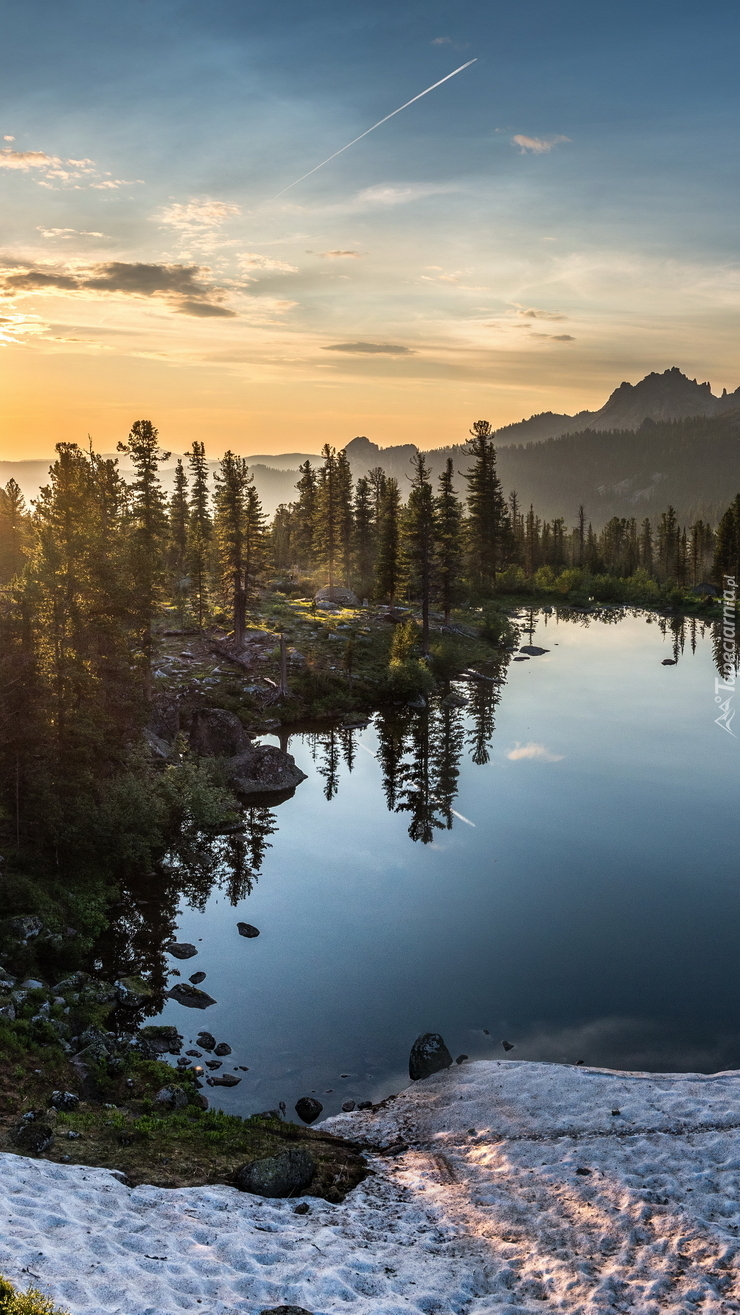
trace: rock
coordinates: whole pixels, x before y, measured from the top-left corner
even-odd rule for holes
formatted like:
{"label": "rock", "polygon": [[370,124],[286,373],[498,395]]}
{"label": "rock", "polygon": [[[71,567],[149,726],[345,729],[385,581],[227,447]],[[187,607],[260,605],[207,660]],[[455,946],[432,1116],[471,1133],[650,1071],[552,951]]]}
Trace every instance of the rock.
{"label": "rock", "polygon": [[453,693],[446,696],[441,702],[441,706],[452,708],[461,708],[467,706],[467,700],[462,696]]}
{"label": "rock", "polygon": [[150,986],[138,976],[128,976],[115,982],[115,988],[122,1003],[136,1004],[152,996],[153,992]]}
{"label": "rock", "polygon": [[215,1037],[207,1031],[202,1031],[197,1034],[196,1040],[197,1044],[204,1050],[210,1053],[214,1050],[216,1043]]}
{"label": "rock", "polygon": [[297,766],[292,755],[272,745],[254,745],[244,752],[230,759],[227,765],[231,786],[242,795],[258,795],[292,792],[307,777]]}
{"label": "rock", "polygon": [[513,658],[513,662],[523,662],[531,659],[527,656],[518,655]]}
{"label": "rock", "polygon": [[206,1065],[209,1069],[214,1071],[219,1069],[223,1066],[222,1061],[218,1060],[210,1060],[206,1061]]}
{"label": "rock", "polygon": [[511,1051],[514,1047],[514,1045],[503,1039],[501,1043],[505,1052]]}
{"label": "rock", "polygon": [[66,1091],[57,1091],[52,1092],[50,1100],[50,1105],[57,1110],[66,1112],[76,1110],[80,1102],[80,1098],[78,1094]]}
{"label": "rock", "polygon": [[[312,1315],[312,1313],[303,1308],[292,1305],[283,1305],[278,1307],[263,1310],[259,1315]],[[297,1206],[294,1213],[307,1213],[309,1208],[307,1204],[304,1206]]]}
{"label": "rock", "polygon": [[308,1202],[302,1202],[295,1207],[293,1213],[297,1215],[304,1215],[309,1213],[310,1207]]}
{"label": "rock", "polygon": [[170,998],[187,1007],[204,1009],[216,1003],[215,999],[200,989],[188,983],[178,983],[165,994]]}
{"label": "rock", "polygon": [[197,985],[201,982],[206,979],[207,973],[200,971],[193,974],[189,977],[189,980],[192,984]]}
{"label": "rock", "polygon": [[661,664],[664,665],[677,665],[677,659],[668,658],[663,660]]}
{"label": "rock", "polygon": [[469,1059],[469,1056],[465,1054],[460,1054],[455,1061],[456,1065],[460,1065]]}
{"label": "rock", "polygon": [[416,695],[413,699],[409,700],[407,706],[413,709],[420,710],[426,709],[427,705],[426,701],[422,695]]}
{"label": "rock", "polygon": [[222,1042],[215,1046],[214,1054],[215,1053],[217,1057],[224,1057],[232,1053],[232,1049],[228,1043]]}
{"label": "rock", "polygon": [[410,1052],[409,1065],[409,1074],[412,1081],[422,1080],[433,1074],[451,1066],[453,1060],[440,1034],[427,1033],[419,1036],[414,1043]]}
{"label": "rock", "polygon": [[180,730],[180,710],[176,697],[167,693],[161,692],[154,695],[151,706],[148,729],[151,735],[168,745],[173,742]]}
{"label": "rock", "polygon": [[8,928],[12,934],[25,942],[37,936],[42,932],[44,924],[42,919],[35,915],[22,915],[10,919],[8,923]]}
{"label": "rock", "polygon": [[323,1109],[323,1105],[319,1101],[309,1096],[300,1098],[294,1107],[296,1112],[304,1123],[311,1124],[316,1120]]}
{"label": "rock", "polygon": [[324,603],[332,603],[340,607],[359,607],[359,601],[355,594],[349,589],[336,585],[334,586],[326,586],[319,590],[314,596],[314,601],[320,605]]}
{"label": "rock", "polygon": [[357,1103],[357,1110],[360,1111],[374,1108],[371,1101],[363,1101]]}
{"label": "rock", "polygon": [[50,1146],[53,1138],[53,1130],[49,1125],[34,1119],[30,1121],[23,1120],[10,1132],[10,1141],[22,1151],[27,1154],[40,1155]]}
{"label": "rock", "polygon": [[21,982],[21,988],[27,990],[44,990],[44,983],[37,979],[29,978]]}
{"label": "rock", "polygon": [[183,1038],[175,1027],[170,1025],[149,1025],[140,1029],[139,1034],[140,1039],[153,1051],[158,1054],[165,1054],[178,1055],[181,1050]]}
{"label": "rock", "polygon": [[250,742],[239,719],[235,714],[224,709],[208,708],[197,711],[193,718],[190,734],[190,744],[194,752],[202,756],[214,756],[230,758],[243,754],[249,747]]}
{"label": "rock", "polygon": [[192,1104],[204,1110],[209,1109],[209,1102],[207,1097],[199,1092],[192,1097]]}
{"label": "rock", "polygon": [[549,650],[533,645],[525,645],[520,647],[519,652],[531,656],[538,656],[543,655],[549,652]]}
{"label": "rock", "polygon": [[215,1086],[232,1087],[239,1084],[243,1080],[232,1074],[224,1074],[217,1077],[210,1077],[206,1079],[208,1085]]}
{"label": "rock", "polygon": [[188,1097],[186,1092],[181,1086],[173,1085],[161,1088],[155,1095],[154,1100],[155,1105],[160,1109],[175,1110],[185,1108],[188,1104]]}
{"label": "rock", "polygon": [[341,1108],[343,1112],[351,1112],[355,1110],[356,1104],[354,1100],[348,1100],[343,1103]]}
{"label": "rock", "polygon": [[260,935],[259,930],[251,924],[243,922],[237,922],[237,928],[240,936],[248,938],[254,938]]}
{"label": "rock", "polygon": [[316,1165],[309,1151],[304,1147],[291,1147],[275,1155],[251,1162],[238,1170],[235,1176],[235,1184],[240,1190],[272,1198],[282,1198],[295,1195],[309,1186],[316,1174]]}
{"label": "rock", "polygon": [[190,943],[183,943],[171,942],[166,948],[167,952],[179,960],[184,960],[194,957],[198,952],[196,946]]}
{"label": "rock", "polygon": [[148,728],[143,733],[145,742],[156,759],[165,760],[170,758],[172,751],[172,746],[165,740],[161,738]]}
{"label": "rock", "polygon": [[198,1058],[202,1057],[201,1051],[193,1049],[190,1049],[185,1052],[187,1056]]}
{"label": "rock", "polygon": [[16,1007],[14,1002],[10,1001],[6,1001],[1,1003],[0,1004],[0,1019],[5,1019],[11,1022],[16,1020]]}

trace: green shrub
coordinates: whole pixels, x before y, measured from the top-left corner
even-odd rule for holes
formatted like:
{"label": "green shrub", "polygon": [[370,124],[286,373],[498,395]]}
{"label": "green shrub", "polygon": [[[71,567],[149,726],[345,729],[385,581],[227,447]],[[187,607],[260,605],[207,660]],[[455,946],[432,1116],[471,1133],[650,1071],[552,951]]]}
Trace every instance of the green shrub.
{"label": "green shrub", "polygon": [[25,1292],[18,1292],[9,1281],[0,1276],[0,1315],[66,1315],[51,1300],[35,1289],[29,1289]]}
{"label": "green shrub", "polygon": [[507,616],[497,607],[491,603],[483,608],[482,624],[480,632],[481,637],[489,642],[497,644],[505,641],[512,636],[512,628]]}

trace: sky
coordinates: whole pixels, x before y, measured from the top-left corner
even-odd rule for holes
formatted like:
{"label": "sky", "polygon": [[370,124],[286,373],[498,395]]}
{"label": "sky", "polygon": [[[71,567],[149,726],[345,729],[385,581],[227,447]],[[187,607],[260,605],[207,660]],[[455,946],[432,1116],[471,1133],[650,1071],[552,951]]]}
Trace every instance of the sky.
{"label": "sky", "polygon": [[[0,74],[0,459],[47,457],[57,441],[88,441],[108,452],[138,418],[152,419],[167,447],[180,451],[199,438],[211,454],[311,451],[364,434],[382,445],[410,442],[429,448],[462,441],[476,418],[500,425],[546,410],[572,413],[601,406],[614,386],[675,365],[719,391],[739,385],[738,7],[734,0],[624,0],[617,6],[585,0],[434,0],[356,4],[298,0],[122,0],[116,5],[80,0],[28,0],[4,9]],[[402,104],[471,59],[476,61],[293,187],[295,180]]]}

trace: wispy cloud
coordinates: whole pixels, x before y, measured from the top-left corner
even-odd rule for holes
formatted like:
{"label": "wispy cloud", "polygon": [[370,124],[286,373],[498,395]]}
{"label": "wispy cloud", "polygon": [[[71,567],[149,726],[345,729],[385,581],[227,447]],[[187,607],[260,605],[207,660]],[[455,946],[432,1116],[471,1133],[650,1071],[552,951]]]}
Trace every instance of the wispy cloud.
{"label": "wispy cloud", "polygon": [[576,340],[573,335],[565,334],[548,334],[535,332],[530,336],[534,338],[545,339],[561,342],[571,342]]}
{"label": "wispy cloud", "polygon": [[329,251],[317,253],[320,258],[330,258],[334,259],[339,258],[350,258],[357,259],[361,258],[361,252],[354,250],[331,250]]}
{"label": "wispy cloud", "polygon": [[453,44],[452,39],[448,36],[442,36],[433,39],[431,44],[440,46],[448,44],[451,45]]}
{"label": "wispy cloud", "polygon": [[47,169],[62,163],[60,159],[39,151],[17,151],[10,148],[2,148],[0,152],[0,168],[12,170],[28,171],[36,168]]}
{"label": "wispy cloud", "polygon": [[[287,262],[276,259],[256,253],[247,252],[238,255],[237,260],[241,269],[248,272],[255,270],[278,273],[298,273],[298,267]],[[247,276],[249,281],[249,272]]]}
{"label": "wispy cloud", "polygon": [[339,343],[326,346],[322,350],[356,354],[367,354],[406,355],[413,354],[412,349],[402,345],[386,343],[373,343],[361,342]]}
{"label": "wispy cloud", "polygon": [[560,321],[565,320],[569,317],[561,313],[531,308],[526,308],[520,307],[517,311],[518,317],[526,319],[535,319],[554,321]]}
{"label": "wispy cloud", "polygon": [[156,213],[152,218],[159,222],[185,234],[199,233],[206,229],[218,227],[232,217],[240,214],[242,209],[237,205],[205,198],[194,198],[186,203],[175,203]]}
{"label": "wispy cloud", "polygon": [[0,270],[0,290],[8,296],[61,292],[67,295],[87,295],[162,298],[177,313],[200,317],[234,317],[236,312],[223,305],[225,292],[209,280],[210,271],[205,267],[193,265],[131,263],[112,261],[81,268],[77,266],[38,266]]}
{"label": "wispy cloud", "polygon": [[[95,162],[87,158],[69,158],[65,160],[42,151],[18,151],[11,148],[1,148],[0,153],[0,169],[28,172],[32,170],[42,171],[44,177],[36,179],[40,186],[52,189],[60,184],[79,189],[83,184],[92,188],[109,190],[142,183],[143,179],[127,180],[114,178],[108,170],[101,174],[95,167]],[[94,183],[91,178],[102,180]],[[10,141],[15,139],[6,137]]]}
{"label": "wispy cloud", "polygon": [[547,153],[560,144],[572,141],[567,136],[559,135],[548,138],[540,138],[517,134],[511,138],[511,144],[519,147],[522,154],[530,153],[537,154]]}
{"label": "wispy cloud", "polygon": [[536,760],[549,763],[561,761],[565,755],[554,754],[541,743],[530,742],[521,746],[517,741],[516,747],[507,753],[507,758],[512,761],[527,760]]}
{"label": "wispy cloud", "polygon": [[70,239],[76,235],[85,236],[93,236],[99,238],[103,238],[107,235],[101,232],[89,230],[79,230],[72,228],[45,228],[42,226],[37,226],[37,230],[47,239],[57,238]]}

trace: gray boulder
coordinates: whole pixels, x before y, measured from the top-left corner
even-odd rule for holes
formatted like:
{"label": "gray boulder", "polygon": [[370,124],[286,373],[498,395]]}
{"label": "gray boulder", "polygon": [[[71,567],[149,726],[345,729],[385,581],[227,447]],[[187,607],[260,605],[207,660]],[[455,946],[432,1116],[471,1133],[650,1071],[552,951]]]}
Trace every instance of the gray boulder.
{"label": "gray boulder", "polygon": [[412,1081],[422,1080],[437,1072],[450,1067],[453,1062],[451,1054],[447,1048],[441,1035],[434,1033],[427,1033],[419,1036],[414,1043],[411,1050],[409,1060],[409,1074]]}
{"label": "gray boulder", "polygon": [[294,1107],[302,1121],[308,1124],[314,1122],[322,1111],[323,1107],[321,1103],[313,1097],[307,1096],[299,1099]]}
{"label": "gray boulder", "polygon": [[188,1102],[188,1096],[184,1089],[179,1086],[173,1085],[161,1088],[156,1094],[154,1098],[154,1102],[158,1109],[174,1110],[186,1108]]}
{"label": "gray boulder", "polygon": [[241,795],[274,794],[293,791],[307,777],[297,766],[292,755],[275,746],[265,745],[253,745],[227,762],[232,787]]}
{"label": "gray boulder", "polygon": [[42,919],[35,915],[22,915],[10,919],[8,923],[8,927],[11,933],[25,943],[30,939],[34,938],[42,932],[44,925]]}
{"label": "gray boulder", "polygon": [[198,952],[196,946],[190,943],[179,943],[173,942],[166,946],[167,952],[175,957],[179,960],[185,960],[195,956]]}
{"label": "gray boulder", "polygon": [[80,1102],[80,1098],[78,1094],[73,1092],[54,1090],[50,1100],[50,1105],[57,1110],[67,1112],[76,1110]]}
{"label": "gray boulder", "polygon": [[232,1074],[227,1073],[216,1077],[212,1076],[206,1079],[208,1085],[213,1086],[232,1087],[240,1083],[241,1079]]}
{"label": "gray boulder", "polygon": [[30,1120],[23,1120],[10,1132],[10,1141],[25,1154],[40,1155],[50,1146],[53,1138],[53,1131],[50,1126],[34,1118]]}
{"label": "gray boulder", "polygon": [[139,1038],[146,1048],[156,1054],[163,1054],[180,1055],[183,1038],[175,1027],[170,1025],[149,1025],[140,1029]]}
{"label": "gray boulder", "polygon": [[240,935],[247,938],[254,938],[260,935],[259,930],[251,924],[243,922],[237,922],[237,928]]}
{"label": "gray boulder", "polygon": [[539,656],[548,653],[550,650],[534,645],[528,645],[520,646],[519,652],[532,656]]}
{"label": "gray boulder", "polygon": [[202,756],[214,756],[230,758],[243,754],[249,747],[249,740],[239,719],[235,714],[224,709],[210,708],[197,711],[193,717],[190,735],[190,742],[192,750]]}
{"label": "gray boulder", "polygon": [[213,1035],[206,1031],[202,1031],[197,1034],[197,1043],[201,1048],[209,1053],[213,1051],[216,1045],[216,1040]]}
{"label": "gray boulder", "polygon": [[334,586],[326,586],[319,590],[314,596],[314,601],[320,605],[324,603],[332,603],[341,607],[357,607],[360,605],[357,596],[349,589],[336,585]]}
{"label": "gray boulder", "polygon": [[282,1198],[296,1195],[310,1185],[316,1173],[316,1165],[309,1151],[303,1147],[291,1147],[275,1155],[252,1162],[242,1167],[235,1175],[235,1183],[240,1190],[271,1198]]}

